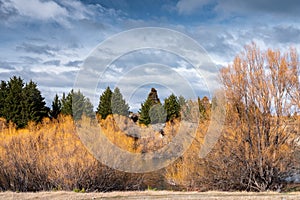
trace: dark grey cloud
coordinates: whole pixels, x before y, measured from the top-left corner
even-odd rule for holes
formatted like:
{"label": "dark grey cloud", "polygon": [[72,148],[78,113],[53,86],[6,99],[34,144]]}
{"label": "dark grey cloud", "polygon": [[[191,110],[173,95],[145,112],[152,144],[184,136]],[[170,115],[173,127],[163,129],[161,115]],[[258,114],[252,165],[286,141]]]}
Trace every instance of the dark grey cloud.
{"label": "dark grey cloud", "polygon": [[47,45],[41,45],[33,44],[25,42],[23,42],[23,43],[15,48],[18,50],[24,51],[30,53],[42,54],[50,56],[54,56],[56,52],[60,50],[58,47],[54,47]]}
{"label": "dark grey cloud", "polygon": [[[219,0],[219,1],[216,6],[216,10],[228,14],[230,13],[243,15],[244,16],[248,16],[257,17],[257,14],[264,14],[276,16],[281,17],[293,17],[300,16],[300,1],[290,0],[284,0],[286,1],[278,0],[254,0],[250,1],[228,0]],[[263,18],[258,18],[259,20],[263,20]]]}
{"label": "dark grey cloud", "polygon": [[238,5],[241,4],[241,6],[239,7],[243,8],[247,10],[264,12],[273,13],[278,13],[286,15],[296,14],[299,15],[300,7],[300,1],[290,0],[284,0],[286,1],[278,0],[268,0],[262,1],[262,0],[242,1],[237,1],[237,0],[234,2]]}
{"label": "dark grey cloud", "polygon": [[0,22],[2,21],[4,22],[10,18],[11,17],[18,14],[18,10],[13,7],[7,5],[11,2],[8,0],[0,0]]}
{"label": "dark grey cloud", "polygon": [[42,63],[45,65],[52,65],[59,66],[61,62],[60,60],[50,60]]}
{"label": "dark grey cloud", "polygon": [[273,29],[274,39],[281,43],[299,43],[300,41],[300,29],[296,27],[289,25],[291,26],[284,26],[280,25],[282,26],[275,26]]}

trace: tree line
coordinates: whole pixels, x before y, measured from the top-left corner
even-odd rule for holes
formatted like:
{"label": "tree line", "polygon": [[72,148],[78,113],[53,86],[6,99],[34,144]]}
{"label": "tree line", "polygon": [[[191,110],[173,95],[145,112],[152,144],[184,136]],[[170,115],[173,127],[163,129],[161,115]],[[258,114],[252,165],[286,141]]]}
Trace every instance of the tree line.
{"label": "tree line", "polygon": [[[9,81],[1,81],[0,88],[0,117],[5,118],[9,122],[13,122],[19,128],[23,128],[31,121],[38,123],[45,117],[57,119],[59,115],[71,115],[74,120],[80,120],[83,114],[88,117],[95,117],[96,114],[102,119],[106,119],[107,115],[116,114],[129,117],[130,109],[129,105],[124,98],[119,88],[117,87],[112,91],[109,86],[105,90],[100,96],[99,103],[95,112],[92,104],[89,98],[85,97],[81,90],[75,91],[73,89],[67,94],[63,93],[61,98],[56,94],[53,100],[50,108],[46,106],[45,99],[41,94],[36,84],[32,80],[28,83],[24,83],[24,80],[20,77],[13,76]],[[178,97],[173,94],[164,99],[164,104],[161,103],[155,88],[152,88],[146,100],[141,105],[141,107],[138,112],[139,118],[139,123],[147,125],[166,122],[181,116],[181,111],[184,107],[187,112],[188,102],[183,96]],[[204,105],[199,97],[199,112],[205,112]],[[205,101],[209,103],[208,97],[204,97]]]}
{"label": "tree line", "polygon": [[[223,109],[218,112],[216,104],[220,102],[206,97],[197,101],[187,100],[183,97],[172,94],[161,103],[156,88],[152,88],[148,96],[142,104],[138,114],[140,124],[149,124],[169,121],[163,129],[165,137],[159,137],[156,130],[141,127],[147,137],[132,137],[121,131],[133,126],[133,122],[127,118],[130,108],[117,87],[112,91],[109,87],[101,94],[96,112],[94,112],[91,102],[79,91],[73,91],[59,98],[57,94],[52,103],[52,108],[47,108],[36,84],[31,81],[25,84],[21,78],[13,77],[7,82],[2,81],[0,89],[0,115],[4,118],[15,123],[20,127],[24,127],[28,121],[40,121],[45,115],[54,118],[65,114],[58,120],[49,120],[37,125],[41,129],[34,129],[29,125],[27,129],[14,129],[11,124],[3,125],[0,118],[0,131],[2,130],[0,141],[0,190],[35,191],[62,187],[68,190],[74,187],[100,191],[134,189],[147,179],[151,179],[154,187],[163,189],[196,190],[235,190],[258,191],[274,190],[279,191],[289,191],[288,183],[299,178],[300,132],[300,79],[299,56],[295,49],[291,49],[285,52],[270,49],[263,51],[253,43],[236,56],[232,63],[220,70],[220,77],[223,84],[226,98],[222,104]],[[90,162],[93,158],[86,159],[88,154],[83,154],[86,150],[78,140],[74,130],[75,125],[74,120],[79,119],[83,114],[89,116],[96,115],[100,117],[104,132],[117,145],[129,151],[140,153],[154,151],[162,147],[176,135],[178,128],[185,126],[191,126],[189,122],[195,118],[199,119],[195,138],[190,146],[183,155],[173,163],[154,174],[142,174],[138,177],[108,169],[96,161]],[[212,112],[225,114],[225,120],[217,142],[205,158],[199,158],[199,151],[203,146],[205,138],[210,139],[207,130],[212,124],[214,116]],[[90,124],[90,119],[86,118],[86,123]],[[112,117],[111,114],[118,114],[118,117]],[[162,183],[167,183],[161,187],[157,187]],[[145,186],[150,185],[146,182]]]}

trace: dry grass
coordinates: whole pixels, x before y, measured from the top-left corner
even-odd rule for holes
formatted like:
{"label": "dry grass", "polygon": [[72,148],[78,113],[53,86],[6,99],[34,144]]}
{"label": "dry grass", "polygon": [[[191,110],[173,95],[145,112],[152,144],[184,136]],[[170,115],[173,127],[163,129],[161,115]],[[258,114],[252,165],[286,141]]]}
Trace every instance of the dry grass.
{"label": "dry grass", "polygon": [[296,199],[300,199],[300,193],[287,193],[265,192],[261,193],[245,192],[219,192],[215,191],[205,192],[183,192],[161,191],[135,191],[121,192],[99,193],[80,193],[61,191],[56,192],[46,192],[28,193],[24,193],[6,192],[0,193],[0,199],[4,199],[8,200],[12,199],[15,200],[44,199],[52,199],[61,200],[70,199],[74,200],[89,199],[201,199],[207,199],[211,200],[216,199],[240,200],[255,199],[271,200]]}

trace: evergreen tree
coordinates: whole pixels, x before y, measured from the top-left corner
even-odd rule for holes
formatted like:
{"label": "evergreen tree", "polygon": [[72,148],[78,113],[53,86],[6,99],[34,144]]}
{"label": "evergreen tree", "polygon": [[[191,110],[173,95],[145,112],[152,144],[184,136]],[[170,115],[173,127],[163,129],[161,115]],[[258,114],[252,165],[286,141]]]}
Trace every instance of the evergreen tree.
{"label": "evergreen tree", "polygon": [[188,102],[181,94],[178,99],[179,104],[180,108],[180,116],[181,120],[189,120],[190,116],[190,109],[188,103]]}
{"label": "evergreen tree", "polygon": [[1,81],[0,86],[0,117],[5,117],[4,114],[4,110],[5,102],[7,94],[7,83],[5,81]]}
{"label": "evergreen tree", "polygon": [[164,107],[167,113],[167,121],[172,120],[170,119],[178,118],[180,115],[180,104],[178,98],[173,94],[172,94],[167,98],[165,99],[164,103]]}
{"label": "evergreen tree", "polygon": [[65,115],[71,115],[72,117],[72,98],[74,91],[73,93],[73,88],[68,94],[66,97],[64,92],[61,100],[62,109],[61,107],[61,113]]}
{"label": "evergreen tree", "polygon": [[91,118],[94,117],[93,106],[89,99],[84,96],[80,91],[79,91],[72,93],[72,106],[73,116],[74,120],[80,120],[82,116],[83,115],[84,115]]}
{"label": "evergreen tree", "polygon": [[16,124],[19,128],[26,126],[26,120],[23,118],[26,116],[22,116],[22,103],[23,97],[22,92],[24,85],[24,84],[23,80],[19,77],[14,76],[8,81],[7,86],[7,93],[6,98],[4,102],[3,114],[7,121],[11,121]]}
{"label": "evergreen tree", "polygon": [[86,115],[88,117],[94,117],[93,106],[89,99],[84,96],[80,91],[74,92],[73,88],[68,94],[66,98],[64,94],[63,93],[62,101],[61,99],[62,105],[61,113],[66,115],[70,115],[72,116],[74,120],[80,120],[82,116],[82,115]]}
{"label": "evergreen tree", "polygon": [[23,90],[23,99],[22,104],[23,106],[22,111],[24,118],[25,123],[26,125],[28,121],[40,122],[43,118],[47,116],[49,110],[50,109],[45,106],[46,104],[43,97],[42,98],[41,93],[37,88],[37,84],[32,81],[30,81],[30,82],[26,84]]}
{"label": "evergreen tree", "polygon": [[160,123],[165,122],[166,116],[165,111],[160,102],[157,92],[155,88],[152,88],[150,93],[149,93],[148,97],[144,103],[142,105],[141,103],[141,108],[139,112],[140,116],[139,117],[139,123],[147,125],[151,123],[153,124],[156,123]]}
{"label": "evergreen tree", "polygon": [[111,98],[111,106],[112,112],[113,114],[117,114],[125,116],[128,116],[129,112],[129,106],[126,102],[121,93],[118,87],[117,86],[114,90],[114,91]]}
{"label": "evergreen tree", "polygon": [[140,124],[144,124],[147,125],[151,123],[151,120],[149,115],[149,111],[151,107],[152,102],[150,102],[152,101],[148,98],[145,102],[141,104],[141,107],[139,113],[140,117],[139,115],[139,122]]}
{"label": "evergreen tree", "polygon": [[44,99],[41,95],[41,92],[37,88],[37,84],[31,81],[24,86],[23,80],[19,77],[13,76],[7,83],[3,81],[1,82],[0,89],[1,109],[0,113],[1,117],[4,117],[7,121],[11,121],[16,124],[17,128],[22,128],[26,126],[29,121],[40,122],[43,117],[47,116],[48,109],[45,105]]}
{"label": "evergreen tree", "polygon": [[104,91],[100,97],[100,100],[97,108],[97,112],[95,113],[99,114],[102,119],[106,119],[107,116],[111,114],[112,114],[112,109],[111,105],[112,99],[112,92],[110,88],[111,87],[107,87],[105,91]]}
{"label": "evergreen tree", "polygon": [[62,105],[61,106],[61,101],[59,99],[58,95],[56,94],[53,101],[52,102],[52,106],[51,113],[50,113],[53,118],[57,119],[57,118],[61,111]]}
{"label": "evergreen tree", "polygon": [[95,118],[95,116],[94,107],[89,98],[85,98],[85,101],[83,113],[84,115],[91,118]]}
{"label": "evergreen tree", "polygon": [[153,124],[160,123],[165,123],[166,121],[167,116],[167,112],[165,110],[163,105],[160,104],[162,103],[157,103],[159,104],[156,104],[152,106],[151,107],[149,111],[149,115],[151,122],[149,123]]}
{"label": "evergreen tree", "polygon": [[180,95],[178,99],[178,100],[180,107],[187,105],[185,104],[187,103],[185,98],[181,95]]}

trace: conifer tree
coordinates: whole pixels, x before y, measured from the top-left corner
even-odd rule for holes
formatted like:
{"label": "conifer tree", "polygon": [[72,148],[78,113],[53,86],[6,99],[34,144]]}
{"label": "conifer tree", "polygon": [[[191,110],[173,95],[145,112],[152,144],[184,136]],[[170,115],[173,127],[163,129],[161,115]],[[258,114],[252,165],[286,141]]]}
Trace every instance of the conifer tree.
{"label": "conifer tree", "polygon": [[117,86],[114,90],[114,91],[111,98],[111,106],[112,112],[113,114],[117,114],[125,116],[128,116],[129,112],[129,106],[126,102],[121,93],[119,88]]}
{"label": "conifer tree", "polygon": [[149,93],[148,97],[145,102],[141,104],[141,107],[139,113],[140,114],[139,119],[139,123],[147,125],[151,123],[153,124],[156,123],[161,123],[165,122],[166,118],[166,114],[164,109],[159,100],[157,92],[155,88],[152,88],[150,93]]}
{"label": "conifer tree", "polygon": [[164,107],[167,113],[167,121],[172,120],[170,119],[178,118],[180,115],[180,104],[178,98],[173,94],[172,94],[167,98],[165,99],[164,103]]}
{"label": "conifer tree", "polygon": [[6,98],[4,102],[3,114],[7,121],[11,121],[17,125],[19,127],[23,127],[27,124],[26,123],[23,116],[22,118],[22,101],[23,99],[22,92],[24,84],[23,80],[19,77],[14,76],[8,81],[7,86],[7,93]]}
{"label": "conifer tree", "polygon": [[85,101],[83,113],[84,115],[91,118],[95,118],[95,116],[94,107],[89,98],[85,98]]}
{"label": "conifer tree", "polygon": [[5,117],[4,114],[5,102],[7,94],[7,83],[5,81],[1,81],[0,86],[0,117]]}
{"label": "conifer tree", "polygon": [[88,117],[94,117],[93,106],[89,99],[84,96],[80,91],[74,92],[73,88],[68,94],[66,98],[64,94],[63,93],[62,101],[61,99],[62,105],[61,113],[65,114],[66,115],[70,115],[72,116],[74,120],[80,120],[82,117],[82,115],[86,115]]}
{"label": "conifer tree", "polygon": [[180,95],[178,99],[178,104],[179,102],[180,107],[187,105],[185,104],[187,103],[185,98],[181,95]]}
{"label": "conifer tree", "polygon": [[5,118],[8,121],[15,123],[18,128],[22,128],[26,126],[29,121],[40,122],[43,117],[47,116],[48,109],[45,105],[44,99],[41,95],[41,92],[37,88],[37,84],[32,81],[25,85],[22,79],[19,77],[13,76],[7,83],[2,80],[0,87],[0,99],[1,103],[0,110],[0,116]]}
{"label": "conifer tree", "polygon": [[181,94],[178,99],[179,104],[180,108],[180,116],[181,120],[188,120],[190,117],[190,109],[188,105],[188,102]]}
{"label": "conifer tree", "polygon": [[91,104],[89,99],[84,96],[80,91],[76,91],[78,92],[72,92],[71,96],[72,98],[72,115],[74,120],[80,120],[82,117],[84,115],[88,117],[92,117],[93,115],[93,108],[92,104]]}
{"label": "conifer tree", "polygon": [[61,102],[62,106],[61,111],[62,114],[67,115],[72,115],[72,98],[74,91],[73,93],[73,88],[68,94],[66,97],[64,92],[61,100]]}
{"label": "conifer tree", "polygon": [[139,113],[140,117],[139,115],[139,122],[140,124],[144,124],[146,125],[150,124],[151,120],[150,121],[149,111],[151,107],[151,100],[148,98],[145,102],[141,104],[141,107]]}
{"label": "conifer tree", "polygon": [[56,94],[53,101],[52,102],[52,106],[51,113],[50,113],[53,118],[57,119],[57,118],[61,111],[62,105],[61,106],[61,101],[59,99],[58,95]]}
{"label": "conifer tree", "polygon": [[41,92],[37,89],[37,84],[32,81],[30,81],[30,82],[26,84],[23,90],[23,99],[22,104],[23,106],[22,111],[26,125],[28,121],[40,122],[43,118],[47,116],[49,110],[50,109],[45,106],[46,104],[44,100],[44,97],[41,96]]}
{"label": "conifer tree", "polygon": [[166,121],[167,116],[167,112],[165,111],[164,107],[161,103],[157,103],[159,104],[156,104],[152,106],[151,107],[149,111],[149,115],[151,122],[151,124],[161,123],[165,123]]}
{"label": "conifer tree", "polygon": [[107,87],[105,91],[104,91],[100,97],[100,100],[97,108],[97,112],[95,113],[99,114],[102,119],[106,119],[107,116],[111,114],[112,114],[111,101],[112,103],[112,92],[110,88],[111,87]]}

